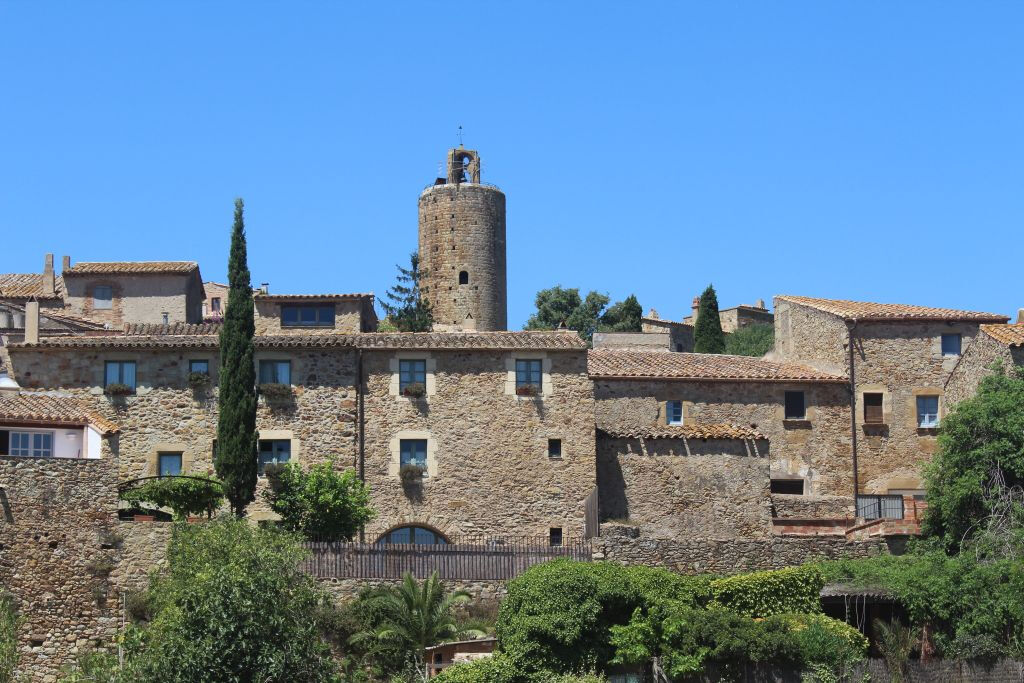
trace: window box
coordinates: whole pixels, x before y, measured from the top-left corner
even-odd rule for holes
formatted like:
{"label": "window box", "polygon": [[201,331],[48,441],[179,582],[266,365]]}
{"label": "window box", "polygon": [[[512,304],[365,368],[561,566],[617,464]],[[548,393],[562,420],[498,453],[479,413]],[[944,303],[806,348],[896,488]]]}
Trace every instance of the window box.
{"label": "window box", "polygon": [[423,466],[415,464],[405,464],[400,467],[399,475],[403,485],[407,487],[414,486],[418,486],[422,485],[423,480],[426,470]]}
{"label": "window box", "polygon": [[119,397],[131,395],[135,393],[134,388],[127,384],[115,382],[106,385],[104,389],[104,393],[109,396]]}
{"label": "window box", "polygon": [[540,393],[538,386],[531,384],[523,384],[516,387],[516,396],[535,397]]}
{"label": "window box", "polygon": [[279,400],[288,398],[293,395],[292,387],[288,384],[278,383],[262,383],[258,387],[258,392],[269,400]]}
{"label": "window box", "polygon": [[194,389],[200,389],[210,385],[210,377],[208,373],[198,372],[189,372],[188,383]]}
{"label": "window box", "polygon": [[420,398],[426,396],[426,388],[425,384],[418,382],[410,383],[402,389],[402,395],[411,398]]}

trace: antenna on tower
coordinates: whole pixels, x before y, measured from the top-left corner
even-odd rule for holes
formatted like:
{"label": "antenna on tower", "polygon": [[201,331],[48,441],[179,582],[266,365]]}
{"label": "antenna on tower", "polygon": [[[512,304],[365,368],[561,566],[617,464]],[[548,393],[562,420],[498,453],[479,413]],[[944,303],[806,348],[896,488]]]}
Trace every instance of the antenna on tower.
{"label": "antenna on tower", "polygon": [[458,125],[458,132],[459,144],[461,148],[463,145],[463,129],[462,125]]}

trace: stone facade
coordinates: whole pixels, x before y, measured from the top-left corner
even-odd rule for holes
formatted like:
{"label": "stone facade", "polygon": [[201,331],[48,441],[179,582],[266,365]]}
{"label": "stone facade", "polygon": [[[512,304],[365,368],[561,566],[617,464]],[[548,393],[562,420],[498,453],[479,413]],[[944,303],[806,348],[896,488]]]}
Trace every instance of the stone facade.
{"label": "stone facade", "polygon": [[1006,370],[1016,367],[1024,367],[1024,345],[1009,345],[998,340],[988,334],[983,333],[976,336],[972,343],[966,347],[962,356],[945,383],[946,396],[950,407],[963,400],[974,396],[982,378],[992,373],[992,364],[999,363]]}
{"label": "stone facade", "polygon": [[466,182],[435,185],[424,190],[419,199],[419,244],[420,266],[426,273],[422,286],[423,297],[431,303],[436,330],[472,329],[490,331],[507,329],[506,234],[505,196],[497,187]]}
{"label": "stone facade", "polygon": [[647,334],[667,333],[669,336],[667,350],[675,352],[692,352],[694,344],[694,329],[692,325],[681,322],[669,321],[658,318],[656,312],[652,309],[648,316],[641,318],[641,325],[642,333]]}
{"label": "stone facade", "polygon": [[[373,306],[374,298],[372,294],[327,295],[315,296],[279,295],[256,294],[254,298],[256,335],[307,335],[311,333],[322,334],[349,334],[376,331],[377,321]],[[333,324],[312,326],[282,324],[282,306],[303,306],[306,305],[334,307]]]}
{"label": "stone facade", "polygon": [[[116,330],[126,323],[142,323],[159,324],[165,322],[199,323],[202,319],[202,308],[205,297],[201,278],[197,267],[192,273],[102,273],[75,275],[64,274],[66,291],[64,310],[70,315],[108,324]],[[98,308],[95,299],[96,288],[101,286],[110,287],[112,296],[110,308]]]}
{"label": "stone facade", "polygon": [[205,298],[203,304],[203,320],[209,320],[218,321],[223,318],[228,302],[229,286],[225,284],[209,281],[204,283]]}

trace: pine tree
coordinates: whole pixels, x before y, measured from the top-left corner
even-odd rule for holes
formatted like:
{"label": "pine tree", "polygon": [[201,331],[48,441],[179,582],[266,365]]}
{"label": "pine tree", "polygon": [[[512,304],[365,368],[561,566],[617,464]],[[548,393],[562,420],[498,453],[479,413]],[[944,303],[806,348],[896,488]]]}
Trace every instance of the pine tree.
{"label": "pine tree", "polygon": [[617,302],[607,309],[600,319],[599,330],[605,332],[623,332],[638,333],[642,332],[641,319],[643,315],[642,308],[635,295],[630,294],[625,300]]}
{"label": "pine tree", "polygon": [[694,352],[699,353],[707,353],[720,354],[725,351],[725,336],[721,326],[717,297],[713,286],[709,285],[701,295],[694,332]]}
{"label": "pine tree", "polygon": [[421,283],[428,273],[419,267],[419,255],[415,251],[410,256],[410,269],[395,265],[399,272],[396,284],[388,290],[386,296],[392,303],[380,302],[390,321],[400,332],[427,332],[432,329],[433,321],[431,307],[421,294]]}
{"label": "pine tree", "polygon": [[254,501],[257,475],[256,396],[253,339],[255,333],[254,312],[243,215],[243,202],[240,198],[235,200],[235,210],[228,267],[229,295],[220,336],[220,350],[219,413],[215,467],[233,511],[239,517],[243,516],[248,503]]}

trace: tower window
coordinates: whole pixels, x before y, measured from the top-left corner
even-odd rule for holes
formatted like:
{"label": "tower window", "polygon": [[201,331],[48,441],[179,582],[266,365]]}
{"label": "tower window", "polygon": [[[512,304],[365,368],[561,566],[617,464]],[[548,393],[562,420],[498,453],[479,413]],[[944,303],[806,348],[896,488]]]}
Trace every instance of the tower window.
{"label": "tower window", "polygon": [[469,275],[467,271],[461,271],[459,274],[459,284],[462,285],[469,284]]}

